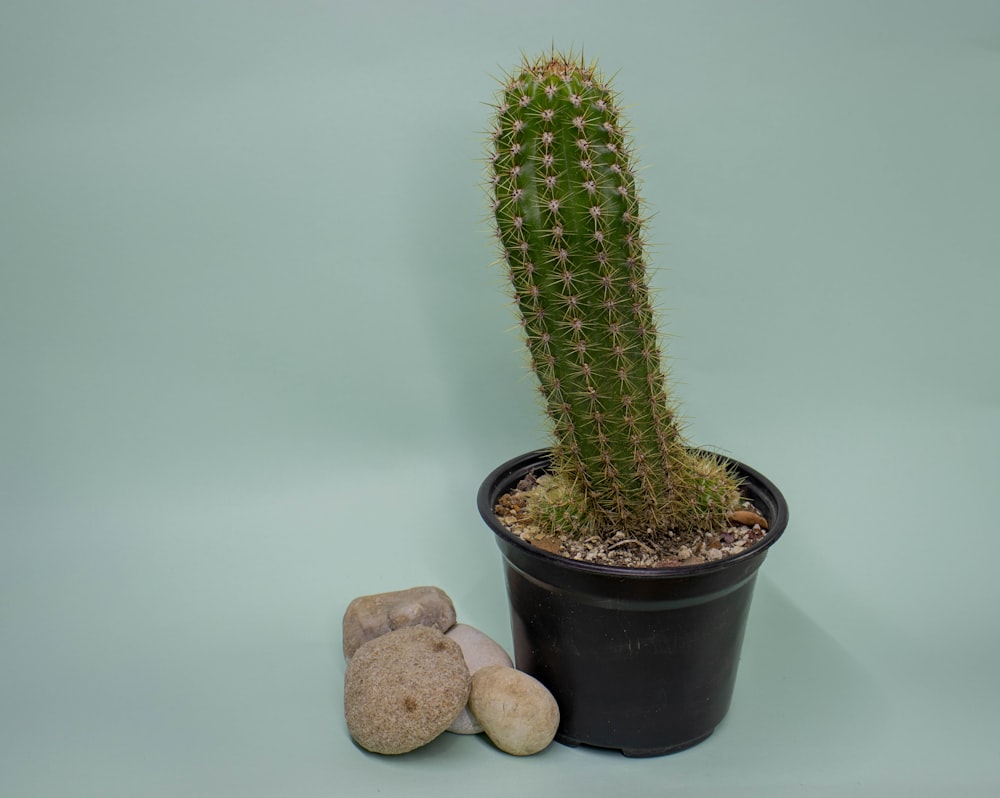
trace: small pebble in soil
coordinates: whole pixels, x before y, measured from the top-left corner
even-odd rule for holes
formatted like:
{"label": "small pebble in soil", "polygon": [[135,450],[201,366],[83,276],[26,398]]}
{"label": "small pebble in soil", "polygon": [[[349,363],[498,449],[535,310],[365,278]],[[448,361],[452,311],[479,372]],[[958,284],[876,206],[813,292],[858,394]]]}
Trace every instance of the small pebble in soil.
{"label": "small pebble in soil", "polygon": [[768,529],[768,524],[767,520],[756,512],[746,509],[733,511],[729,516],[730,522],[739,525],[752,527],[757,524],[763,529]]}

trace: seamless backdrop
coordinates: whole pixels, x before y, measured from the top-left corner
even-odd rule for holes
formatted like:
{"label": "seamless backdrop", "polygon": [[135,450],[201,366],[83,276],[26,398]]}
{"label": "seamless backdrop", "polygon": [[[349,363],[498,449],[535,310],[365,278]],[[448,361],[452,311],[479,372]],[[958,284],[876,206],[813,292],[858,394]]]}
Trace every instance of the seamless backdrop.
{"label": "seamless backdrop", "polygon": [[[683,795],[995,795],[1000,786],[997,486],[1000,438],[997,297],[1000,292],[1000,5],[993,2],[463,2],[12,1],[0,9],[0,794],[14,796],[478,795],[649,792]],[[462,619],[511,647],[498,553],[473,504],[480,479],[502,460],[546,442],[490,236],[481,160],[496,75],[552,45],[596,56],[622,92],[640,160],[670,366],[691,439],[751,463],[778,483],[791,505],[791,526],[761,572],[732,712],[709,742],[671,758],[643,761],[556,745],[530,760],[505,757],[480,738],[447,736],[405,758],[379,758],[356,749],[343,726],[339,618],[353,596],[428,583],[448,590]]]}

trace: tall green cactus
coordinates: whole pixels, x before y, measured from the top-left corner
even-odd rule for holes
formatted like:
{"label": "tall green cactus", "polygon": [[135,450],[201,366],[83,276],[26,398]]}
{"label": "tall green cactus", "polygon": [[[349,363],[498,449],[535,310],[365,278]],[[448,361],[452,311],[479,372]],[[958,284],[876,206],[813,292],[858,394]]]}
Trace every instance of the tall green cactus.
{"label": "tall green cactus", "polygon": [[594,534],[615,531],[691,532],[718,530],[738,500],[738,485],[716,458],[692,454],[683,441],[666,387],[648,281],[641,212],[629,142],[622,125],[616,97],[593,65],[553,52],[533,61],[525,60],[517,74],[506,78],[497,104],[490,162],[496,232],[506,261],[528,348],[553,428],[553,471],[558,485],[537,508],[538,523]]}

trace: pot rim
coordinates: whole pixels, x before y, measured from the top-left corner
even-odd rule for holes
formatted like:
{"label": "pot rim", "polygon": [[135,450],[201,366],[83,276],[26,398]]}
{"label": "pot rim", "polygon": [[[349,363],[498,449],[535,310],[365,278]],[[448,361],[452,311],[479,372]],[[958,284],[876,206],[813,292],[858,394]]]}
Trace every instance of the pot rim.
{"label": "pot rim", "polygon": [[757,507],[768,519],[769,527],[765,536],[740,553],[712,562],[656,568],[631,568],[578,561],[545,550],[526,542],[509,531],[499,520],[494,511],[496,500],[531,471],[547,467],[551,461],[550,449],[542,448],[519,455],[506,461],[492,471],[481,484],[477,496],[477,507],[482,518],[498,538],[528,555],[576,572],[613,578],[647,580],[685,578],[725,571],[762,556],[781,537],[787,526],[789,514],[786,500],[774,483],[758,471],[735,459],[709,450],[697,448],[692,450],[718,457],[735,468],[745,488],[749,485],[754,488],[751,492],[763,499],[774,511],[769,515],[764,508]]}

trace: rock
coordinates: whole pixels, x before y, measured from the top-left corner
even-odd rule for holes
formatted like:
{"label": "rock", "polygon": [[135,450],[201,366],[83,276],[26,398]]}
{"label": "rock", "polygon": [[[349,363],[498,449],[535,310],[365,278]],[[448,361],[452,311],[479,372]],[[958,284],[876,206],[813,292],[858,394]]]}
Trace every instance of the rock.
{"label": "rock", "polygon": [[[513,662],[505,650],[489,636],[474,627],[464,624],[457,624],[448,631],[446,636],[460,645],[468,668],[473,675],[481,668],[490,665],[500,665],[506,667],[513,667]],[[484,730],[466,706],[449,727],[448,731],[461,734],[478,734]]]}
{"label": "rock", "polygon": [[502,665],[506,667],[514,667],[511,658],[503,648],[491,638],[479,630],[466,624],[458,623],[447,632],[446,636],[458,643],[461,648],[471,674],[488,665]]}
{"label": "rock", "polygon": [[425,586],[355,598],[348,607],[343,618],[343,647],[345,658],[349,660],[363,643],[397,629],[420,625],[434,628],[443,633],[449,630],[456,622],[456,613],[451,599],[440,588]]}
{"label": "rock", "polygon": [[767,520],[755,512],[747,510],[737,510],[730,513],[729,518],[731,523],[752,527],[757,524],[763,529],[768,529],[768,524]]}
{"label": "rock", "polygon": [[550,553],[559,554],[562,549],[562,540],[553,537],[533,536],[528,542],[541,549]]}
{"label": "rock", "polygon": [[553,739],[559,724],[559,710],[555,700],[547,688],[528,674],[498,664],[480,668],[472,678],[472,687],[469,699],[469,708],[491,741],[504,752],[520,756],[534,754],[546,748]]}
{"label": "rock", "polygon": [[482,733],[484,728],[477,722],[466,705],[448,727],[447,731],[452,733],[459,734],[473,735]]}
{"label": "rock", "polygon": [[394,630],[362,644],[350,659],[345,676],[344,701],[345,716],[350,734],[361,747],[379,754],[402,754],[429,743],[445,731],[467,703],[471,685],[471,677],[459,644],[432,627],[417,625]]}

